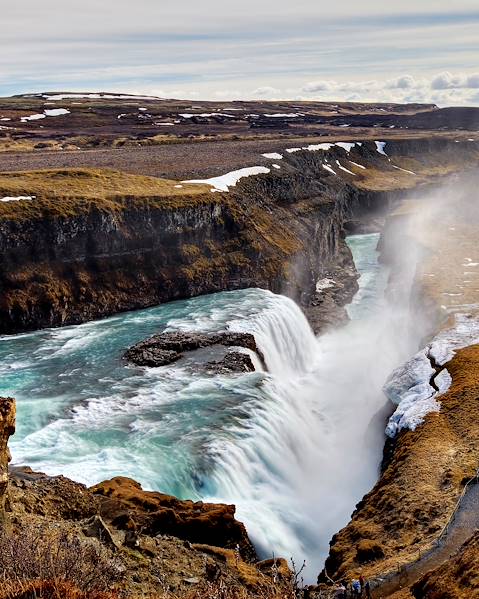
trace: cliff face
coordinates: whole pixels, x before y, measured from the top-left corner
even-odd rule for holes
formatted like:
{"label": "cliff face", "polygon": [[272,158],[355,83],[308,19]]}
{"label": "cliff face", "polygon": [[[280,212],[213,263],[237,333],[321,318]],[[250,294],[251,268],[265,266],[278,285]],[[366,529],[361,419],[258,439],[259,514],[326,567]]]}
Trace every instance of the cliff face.
{"label": "cliff face", "polygon": [[[62,212],[55,208],[56,178],[52,178],[51,193],[43,191],[36,199],[37,210],[28,207],[27,217],[18,209],[0,213],[0,333],[12,333],[44,327],[78,323],[119,312],[212,292],[257,286],[288,294],[306,306],[314,302],[316,282],[341,266],[336,276],[346,278],[343,304],[355,291],[355,276],[350,253],[344,242],[344,225],[362,213],[385,207],[392,198],[428,181],[431,164],[441,165],[449,145],[433,148],[430,143],[415,141],[410,150],[425,173],[412,176],[399,169],[393,170],[387,158],[379,153],[371,141],[349,153],[335,146],[328,151],[302,151],[285,155],[280,170],[273,169],[270,174],[244,179],[228,193],[205,192],[191,196],[164,197],[148,195],[142,190],[141,196],[116,192],[105,201],[71,195],[60,198],[66,209]],[[348,173],[337,168],[336,176],[323,167],[326,159],[333,165],[341,159],[352,170]],[[348,158],[366,165],[366,170],[348,162]],[[400,146],[401,157],[408,151],[407,146]],[[463,157],[455,168],[464,168]],[[377,173],[384,175],[379,186]],[[78,173],[87,180],[86,172]]]}
{"label": "cliff face", "polygon": [[5,520],[5,507],[7,498],[8,484],[8,465],[11,459],[10,452],[8,448],[8,441],[10,437],[15,431],[15,420],[16,412],[15,401],[10,398],[0,398],[0,526],[2,526]]}

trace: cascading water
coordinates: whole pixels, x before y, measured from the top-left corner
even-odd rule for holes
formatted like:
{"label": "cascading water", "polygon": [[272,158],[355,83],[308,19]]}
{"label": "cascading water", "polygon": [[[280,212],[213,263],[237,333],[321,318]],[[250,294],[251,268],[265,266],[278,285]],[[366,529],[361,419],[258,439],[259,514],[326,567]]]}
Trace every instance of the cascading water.
{"label": "cascading water", "polygon": [[[346,327],[316,339],[300,309],[290,299],[257,289],[222,293],[179,302],[74,327],[43,331],[0,339],[0,393],[18,397],[18,431],[11,445],[15,462],[91,484],[115,475],[131,476],[147,487],[187,498],[233,502],[261,553],[291,556],[308,561],[308,577],[312,579],[323,564],[331,535],[347,522],[355,504],[375,481],[383,445],[385,400],[381,387],[391,370],[411,353],[415,339],[405,334],[405,312],[382,303],[386,275],[376,262],[377,234],[349,238],[361,276],[359,292],[349,310],[353,319]],[[227,376],[206,375],[191,358],[169,367],[147,369],[125,366],[120,357],[128,346],[162,329],[214,331],[227,329],[253,331],[269,371]]]}

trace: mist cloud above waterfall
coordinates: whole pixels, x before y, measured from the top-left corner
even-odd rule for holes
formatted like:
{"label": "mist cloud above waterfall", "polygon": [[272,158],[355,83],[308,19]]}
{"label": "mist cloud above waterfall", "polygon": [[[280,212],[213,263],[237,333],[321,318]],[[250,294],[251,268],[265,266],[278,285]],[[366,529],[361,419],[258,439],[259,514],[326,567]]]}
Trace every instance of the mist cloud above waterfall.
{"label": "mist cloud above waterfall", "polygon": [[[170,97],[209,98],[300,98],[423,101],[445,103],[479,103],[478,95],[459,83],[477,73],[479,12],[475,0],[460,0],[452,5],[444,0],[417,2],[409,0],[391,5],[377,0],[330,2],[314,0],[300,0],[294,4],[269,0],[258,3],[248,0],[239,3],[209,0],[199,3],[189,0],[179,3],[139,0],[133,5],[125,0],[84,1],[76,4],[58,0],[25,0],[20,3],[7,3],[2,9],[2,34],[0,60],[0,92],[4,94],[50,90],[102,90],[147,93]],[[396,88],[385,83],[393,78],[399,82]],[[318,82],[327,82],[328,89],[319,89]],[[446,71],[451,77],[441,77]],[[376,85],[364,85],[374,80]]]}

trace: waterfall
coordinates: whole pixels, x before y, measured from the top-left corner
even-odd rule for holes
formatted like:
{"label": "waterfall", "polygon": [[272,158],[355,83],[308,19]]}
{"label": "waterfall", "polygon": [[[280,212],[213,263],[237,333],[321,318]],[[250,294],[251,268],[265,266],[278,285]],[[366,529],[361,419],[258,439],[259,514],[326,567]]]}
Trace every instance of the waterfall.
{"label": "waterfall", "polygon": [[267,298],[265,308],[247,319],[237,320],[230,323],[228,328],[233,331],[254,333],[257,345],[263,354],[269,372],[281,377],[296,375],[301,372],[306,372],[312,368],[318,347],[317,340],[303,312],[293,300],[270,292],[265,292]]}
{"label": "waterfall", "polygon": [[[313,581],[323,565],[332,535],[347,524],[355,505],[376,482],[384,441],[384,424],[387,412],[387,400],[382,391],[382,385],[393,368],[409,354],[417,342],[405,333],[409,310],[381,301],[371,303],[372,294],[363,288],[362,295],[369,304],[369,310],[361,310],[360,320],[354,320],[344,327],[316,338],[299,307],[291,299],[271,294],[264,308],[244,321],[230,322],[231,329],[252,331],[269,367],[263,379],[261,396],[256,403],[249,404],[249,417],[246,427],[234,427],[226,434],[210,441],[209,450],[215,461],[215,466],[209,477],[209,500],[236,503],[238,518],[244,522],[261,556],[281,555],[300,563],[307,559],[306,579]],[[368,275],[359,285],[375,287],[382,298],[382,287]]]}

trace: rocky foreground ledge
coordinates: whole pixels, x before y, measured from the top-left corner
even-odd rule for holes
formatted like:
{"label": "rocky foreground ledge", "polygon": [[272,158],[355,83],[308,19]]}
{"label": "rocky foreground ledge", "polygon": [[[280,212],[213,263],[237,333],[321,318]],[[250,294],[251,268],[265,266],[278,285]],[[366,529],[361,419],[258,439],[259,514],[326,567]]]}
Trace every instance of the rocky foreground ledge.
{"label": "rocky foreground ledge", "polygon": [[184,596],[194,588],[200,593],[220,583],[231,589],[247,589],[257,596],[265,596],[273,586],[279,589],[290,584],[290,572],[285,560],[259,562],[244,525],[235,518],[235,506],[181,500],[163,493],[144,491],[138,483],[128,478],[118,477],[89,488],[61,476],[52,477],[24,468],[11,468],[8,478],[8,439],[14,431],[15,415],[15,400],[0,398],[0,510],[3,524],[0,536],[0,569],[6,580],[4,589],[19,588],[5,596],[0,588],[0,597],[27,597],[19,592],[30,584],[43,590],[44,581],[30,582],[48,575],[54,562],[55,577],[66,567],[65,576],[79,587],[74,595],[76,599],[99,597],[97,591],[119,591],[123,597],[170,596]]}

